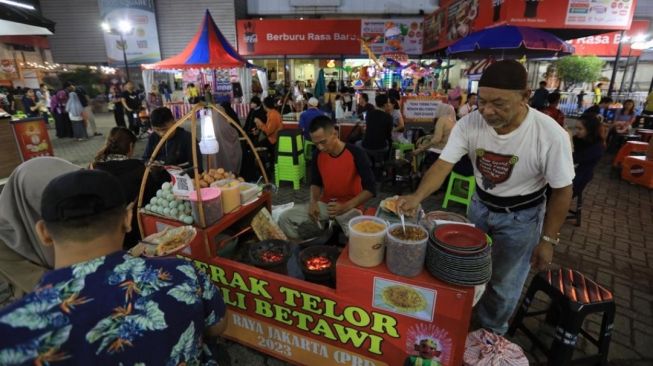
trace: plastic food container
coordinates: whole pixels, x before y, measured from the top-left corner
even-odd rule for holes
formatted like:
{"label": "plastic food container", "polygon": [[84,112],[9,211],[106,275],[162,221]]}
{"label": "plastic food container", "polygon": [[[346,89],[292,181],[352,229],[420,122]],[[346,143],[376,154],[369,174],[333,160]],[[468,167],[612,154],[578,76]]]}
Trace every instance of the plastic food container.
{"label": "plastic food container", "polygon": [[258,186],[255,184],[251,183],[241,182],[239,186],[240,191],[241,201],[243,203],[247,202],[257,195],[260,191]]}
{"label": "plastic food container", "polygon": [[[221,190],[217,188],[202,188],[201,190],[202,206],[204,213],[206,227],[211,225],[218,221],[223,215],[223,207],[221,199]],[[198,202],[197,191],[194,191],[189,193],[189,199],[191,203],[192,215],[195,223],[199,226],[201,226],[199,206]]]}
{"label": "plastic food container", "polygon": [[429,236],[427,231],[419,225],[410,224],[406,224],[406,234],[403,233],[403,229],[401,224],[393,224],[388,228],[386,244],[387,248],[386,259],[386,264],[390,272],[401,276],[410,277],[414,277],[420,274],[424,266],[427,246]]}
{"label": "plastic food container", "polygon": [[382,263],[384,255],[384,245],[387,228],[387,223],[382,219],[372,216],[359,216],[349,220],[349,258],[355,264],[364,267],[373,267]]}
{"label": "plastic food container", "polygon": [[234,211],[238,209],[241,205],[240,183],[236,180],[232,180],[227,183],[220,188],[222,192],[222,202],[224,213],[229,213]]}

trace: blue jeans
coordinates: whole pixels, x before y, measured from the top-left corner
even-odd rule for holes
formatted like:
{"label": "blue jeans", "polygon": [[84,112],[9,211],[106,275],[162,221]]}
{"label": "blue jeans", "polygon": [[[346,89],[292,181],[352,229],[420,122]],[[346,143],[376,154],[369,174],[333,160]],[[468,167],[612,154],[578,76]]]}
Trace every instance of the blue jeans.
{"label": "blue jeans", "polygon": [[492,257],[492,277],[482,298],[477,305],[475,311],[475,318],[482,327],[493,331],[498,334],[504,334],[508,328],[508,321],[516,307],[530,268],[530,260],[534,247],[538,244],[542,229],[546,207],[546,202],[531,208],[509,213],[489,211],[475,193],[472,199],[468,217],[478,228],[488,233],[493,238]]}

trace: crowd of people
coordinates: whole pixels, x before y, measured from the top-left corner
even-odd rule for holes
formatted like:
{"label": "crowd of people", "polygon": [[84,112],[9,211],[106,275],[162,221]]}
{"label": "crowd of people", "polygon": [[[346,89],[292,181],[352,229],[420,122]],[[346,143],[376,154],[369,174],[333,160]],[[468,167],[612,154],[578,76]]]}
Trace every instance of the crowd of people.
{"label": "crowd of people", "polygon": [[[116,125],[88,167],[79,167],[56,157],[36,158],[23,163],[12,173],[0,195],[0,278],[11,285],[15,301],[0,310],[0,333],[14,336],[0,338],[0,349],[11,350],[27,360],[53,361],[44,357],[70,358],[79,363],[150,363],[212,362],[215,343],[208,340],[224,331],[226,310],[220,293],[207,277],[186,262],[175,259],[154,260],[130,256],[126,251],[140,240],[135,219],[135,204],[147,162],[154,162],[152,176],[144,190],[147,201],[169,177],[158,165],[192,166],[193,135],[181,127],[171,131],[176,119],[165,105],[167,89],[155,88],[144,97],[128,81],[122,90],[112,89]],[[493,276],[474,313],[474,325],[504,335],[530,269],[543,270],[552,263],[559,233],[573,197],[581,195],[606,149],[603,128],[612,100],[605,96],[581,115],[570,138],[563,118],[556,113],[559,94],[537,91],[532,99],[528,90],[526,69],[518,62],[505,60],[491,64],[479,81],[478,94],[470,93],[462,105],[440,104],[431,134],[416,146],[414,154],[425,154],[423,178],[415,192],[400,197],[397,205],[399,212],[413,212],[423,200],[440,188],[453,170],[474,176],[478,185],[468,212],[469,220],[493,237]],[[363,120],[360,135],[346,142],[338,137],[336,112],[327,110],[316,97],[309,96],[299,117],[299,129],[316,146],[310,168],[310,198],[281,214],[279,225],[289,238],[301,240],[307,226],[362,209],[379,192],[371,159],[376,151],[390,152],[393,142],[405,138],[405,127],[396,103],[402,94],[395,87],[376,94],[373,105],[365,93],[358,94],[358,103],[345,108]],[[67,125],[75,138],[86,138],[87,125],[97,133],[82,100],[89,100],[83,90],[68,82],[57,93],[26,91],[23,105],[31,114],[53,113],[59,138]],[[282,113],[287,105],[282,98],[253,96],[243,128],[260,152],[274,153],[282,127]],[[238,132],[214,114],[214,124],[227,129],[217,135],[229,137],[219,164],[251,181],[247,169],[256,169],[247,146],[240,142]],[[133,156],[138,138],[138,111],[146,110],[151,129],[143,157]],[[634,103],[627,100],[613,118],[615,134],[623,133],[634,121]],[[346,94],[335,92],[323,102],[347,107]],[[236,122],[240,122],[229,102],[217,107]],[[154,151],[164,135],[169,138],[155,156]],[[193,98],[208,98],[199,89]],[[144,352],[154,346],[160,352]],[[0,353],[0,364],[7,353]]]}

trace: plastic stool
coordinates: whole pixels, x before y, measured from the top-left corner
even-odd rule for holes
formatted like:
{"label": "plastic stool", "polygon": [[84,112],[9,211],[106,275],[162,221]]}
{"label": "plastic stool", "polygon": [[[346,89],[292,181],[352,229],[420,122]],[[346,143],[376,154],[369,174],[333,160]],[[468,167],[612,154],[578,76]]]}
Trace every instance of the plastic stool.
{"label": "plastic stool", "polygon": [[312,159],[313,151],[315,147],[314,143],[312,143],[312,141],[305,139],[304,140],[304,144],[303,146],[305,158],[306,161],[310,161]]}
{"label": "plastic stool", "polygon": [[[616,308],[612,293],[608,290],[589,279],[579,272],[569,269],[558,269],[538,273],[533,279],[519,309],[508,330],[508,335],[513,336],[517,330],[522,330],[535,346],[544,351],[548,358],[548,366],[562,366],[580,363],[606,365]],[[555,327],[555,334],[550,348],[546,346],[523,323],[524,317],[541,315],[543,314],[555,315],[548,319]],[[597,354],[577,359],[572,359],[576,343],[579,335],[583,336],[598,348]],[[600,328],[598,340],[581,328],[585,318],[591,313],[602,313],[603,317]],[[552,301],[550,309],[528,313],[528,309],[537,291],[543,291]]]}
{"label": "plastic stool", "polygon": [[623,162],[621,173],[621,178],[631,183],[641,185],[653,190],[653,160],[646,160],[646,156],[627,156]]}
{"label": "plastic stool", "polygon": [[[441,208],[447,208],[449,201],[460,203],[465,205],[467,210],[471,202],[471,199],[475,191],[476,183],[474,176],[464,176],[452,171],[449,180],[443,203]],[[468,186],[466,191],[461,187],[464,182],[467,182]]]}
{"label": "plastic stool", "polygon": [[288,129],[280,131],[277,146],[277,153],[275,157],[275,163],[277,164],[281,163],[284,165],[288,164],[301,166],[301,170],[305,170],[304,151],[303,147],[304,143],[302,132],[298,129]]}
{"label": "plastic stool", "polygon": [[635,133],[641,136],[641,141],[644,142],[648,142],[650,143],[653,136],[653,130],[649,129],[638,129]]}
{"label": "plastic stool", "polygon": [[275,184],[279,186],[280,181],[289,181],[293,183],[293,190],[300,190],[300,184],[301,180],[306,178],[304,165],[305,166],[304,158],[303,155],[300,159],[300,164],[287,163],[282,162],[275,164]]}
{"label": "plastic stool", "polygon": [[619,167],[623,162],[625,158],[629,156],[633,153],[645,153],[648,148],[648,143],[639,141],[628,141],[620,148],[612,163],[613,167]]}
{"label": "plastic stool", "polygon": [[415,147],[414,144],[410,143],[407,143],[393,142],[393,150],[400,150],[403,156],[405,153],[409,151],[413,151]]}

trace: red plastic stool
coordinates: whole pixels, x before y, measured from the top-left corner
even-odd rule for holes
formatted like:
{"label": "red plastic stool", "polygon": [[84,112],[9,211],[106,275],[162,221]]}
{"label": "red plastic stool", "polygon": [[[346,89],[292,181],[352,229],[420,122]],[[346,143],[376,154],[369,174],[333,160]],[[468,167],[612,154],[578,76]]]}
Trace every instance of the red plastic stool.
{"label": "red plastic stool", "polygon": [[635,133],[641,136],[641,141],[646,142],[650,142],[650,141],[653,136],[653,130],[651,129],[637,129]]}
{"label": "red plastic stool", "polygon": [[[564,366],[578,363],[607,365],[607,359],[616,309],[612,293],[608,290],[589,279],[579,272],[569,269],[558,269],[538,273],[533,279],[523,300],[522,304],[510,325],[508,333],[512,337],[518,329],[523,331],[533,343],[547,354],[549,366]],[[554,309],[558,312],[555,324],[555,335],[550,348],[546,347],[523,323],[524,317],[548,314]],[[598,348],[597,354],[577,359],[572,359],[576,343],[580,334]],[[599,333],[597,340],[581,328],[586,315],[593,313],[602,313],[603,317]],[[528,313],[528,309],[535,295],[539,291],[545,292],[552,301],[550,309]]]}
{"label": "red plastic stool", "polygon": [[641,185],[651,189],[653,189],[653,160],[647,160],[645,156],[627,156],[622,165],[621,178],[631,183]]}
{"label": "red plastic stool", "polygon": [[621,147],[614,159],[612,163],[613,167],[619,167],[623,162],[625,158],[629,156],[634,152],[645,153],[648,148],[648,143],[639,141],[628,141]]}

